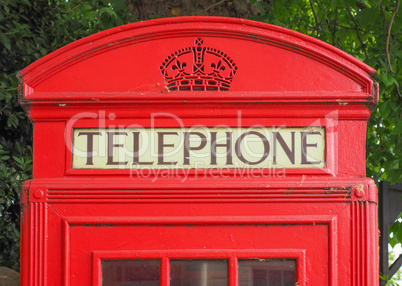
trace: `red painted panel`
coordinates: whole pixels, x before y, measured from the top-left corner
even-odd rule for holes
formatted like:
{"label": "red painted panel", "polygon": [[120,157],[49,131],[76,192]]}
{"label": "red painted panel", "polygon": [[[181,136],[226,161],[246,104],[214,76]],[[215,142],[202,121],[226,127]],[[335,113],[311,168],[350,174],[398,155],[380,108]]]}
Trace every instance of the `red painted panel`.
{"label": "red painted panel", "polygon": [[64,132],[65,122],[37,122],[34,126],[34,136],[33,147],[34,151],[33,155],[34,159],[33,170],[33,178],[48,177],[60,177],[64,175],[65,171],[65,160],[66,148],[64,136]]}
{"label": "red painted panel", "polygon": [[[366,120],[369,113],[356,107],[348,110],[342,106],[338,109],[334,107],[317,105],[313,107],[302,109],[302,105],[274,105],[261,105],[251,106],[243,105],[225,105],[225,109],[217,110],[207,106],[202,106],[183,108],[176,106],[163,107],[159,106],[134,106],[118,109],[107,106],[92,109],[88,108],[79,110],[72,108],[65,109],[64,122],[46,122],[40,121],[35,124],[34,155],[34,177],[57,177],[73,175],[127,175],[134,174],[128,170],[71,170],[71,136],[73,128],[109,128],[137,126],[148,127],[176,127],[185,126],[189,127],[199,125],[212,127],[222,125],[234,127],[265,126],[295,127],[302,126],[325,126],[327,130],[327,136],[326,140],[328,165],[325,171],[312,169],[296,171],[289,169],[285,171],[287,175],[309,175],[349,177],[365,177],[365,140]],[[40,116],[47,116],[51,115],[52,110],[40,109]],[[55,111],[59,117],[63,111]],[[289,113],[295,117],[284,117]]]}
{"label": "red painted panel", "polygon": [[[184,183],[170,181],[140,184],[122,179],[106,183],[82,179],[65,185],[59,180],[33,181],[30,188],[30,203],[26,210],[31,214],[22,250],[31,249],[30,259],[23,267],[29,267],[31,285],[45,285],[62,277],[64,285],[89,285],[94,265],[92,260],[95,256],[119,259],[131,259],[148,251],[152,252],[148,257],[186,256],[191,257],[231,257],[238,254],[244,257],[254,257],[253,251],[259,249],[270,257],[296,257],[288,255],[305,251],[305,265],[299,270],[301,285],[366,285],[367,281],[372,281],[378,267],[371,262],[377,260],[375,227],[376,205],[376,190],[372,183],[360,180],[332,182],[332,188],[321,188],[329,183],[324,181],[308,182],[271,182],[262,181],[258,184],[243,181],[236,183],[208,181],[201,185],[196,181]],[[327,273],[316,277],[316,273]],[[207,255],[201,251],[211,251]],[[311,279],[318,282],[308,283]]]}
{"label": "red painted panel", "polygon": [[[307,253],[305,273],[299,275],[300,285],[305,284],[305,277],[309,277],[309,282],[313,285],[328,285],[328,256],[327,252],[328,246],[328,228],[324,225],[308,226],[304,225],[292,226],[245,225],[239,226],[218,225],[214,226],[178,226],[172,225],[167,226],[127,226],[123,227],[81,226],[71,227],[71,249],[71,275],[70,284],[75,285],[89,285],[91,280],[91,254],[95,251],[102,251],[107,250],[111,259],[113,256],[113,252],[126,253],[126,257],[132,255],[131,259],[135,258],[137,253],[144,251],[153,253],[158,259],[160,254],[167,250],[173,253],[173,257],[183,259],[208,259],[225,258],[223,254],[226,253],[226,259],[239,252],[246,254],[249,250],[248,258],[287,258],[289,251],[303,251]],[[256,256],[254,250],[268,250],[265,256]],[[300,240],[302,236],[317,237],[314,241]],[[93,238],[96,237],[110,238],[102,241]],[[203,256],[203,251],[210,251],[209,256],[206,252]],[[269,255],[271,250],[275,256]],[[115,259],[120,257],[116,254]]]}
{"label": "red painted panel", "polygon": [[[216,97],[225,100],[226,96],[250,99],[263,91],[265,97],[270,97],[269,93],[276,92],[275,97],[281,98],[281,93],[289,93],[300,100],[306,96],[310,97],[317,93],[334,101],[347,94],[353,98],[365,93],[366,98],[376,98],[376,91],[372,89],[373,82],[369,74],[376,73],[373,69],[339,50],[318,40],[283,28],[261,23],[239,19],[212,17],[181,17],[136,23],[116,28],[82,39],[55,52],[29,66],[21,72],[26,103],[52,99],[54,91],[58,93],[57,100],[114,100],[126,96],[142,101],[152,98],[162,99],[159,93],[169,93],[169,98],[188,96],[192,92],[170,90],[169,77],[175,76],[175,66],[177,62],[187,76],[195,72],[192,67],[197,63],[196,48],[204,51],[199,59],[204,65],[201,74],[213,78],[214,69],[219,78],[228,79],[230,95],[225,92],[198,92],[198,96],[209,98]],[[255,94],[242,94],[251,91]]]}
{"label": "red painted panel", "polygon": [[[283,257],[297,259],[297,278],[300,285],[342,285],[365,286],[378,284],[376,189],[373,181],[365,179],[365,131],[370,112],[378,100],[378,88],[372,77],[375,71],[356,59],[331,46],[317,40],[280,27],[239,19],[204,17],[182,17],[135,23],[99,33],[71,44],[39,60],[21,72],[22,86],[21,102],[34,123],[34,179],[25,185],[21,198],[22,207],[21,276],[24,285],[100,285],[102,259],[161,258],[161,285],[169,285],[169,258],[216,258],[229,260],[229,285],[236,285],[237,258],[259,257],[266,258]],[[268,168],[259,173],[223,168],[207,172],[201,169],[163,173],[150,170],[140,173],[126,170],[72,169],[72,128],[123,128],[133,126],[164,128],[197,126],[262,127],[326,127],[325,167],[320,169],[285,169],[281,174]]]}
{"label": "red painted panel", "polygon": [[[244,39],[235,39],[223,36],[219,38],[207,36],[202,33],[196,33],[197,37],[203,37],[204,46],[222,51],[233,59],[236,64],[237,70],[230,87],[230,91],[279,91],[330,91],[359,92],[364,91],[366,87],[358,83],[352,78],[346,76],[323,63],[314,61],[297,51],[290,51],[281,47],[272,46],[269,42],[260,43]],[[187,47],[194,47],[195,37],[170,37],[164,38],[151,39],[145,42],[133,42],[129,45],[119,46],[105,53],[99,53],[75,64],[67,69],[62,70],[47,80],[34,87],[35,92],[156,92],[160,92],[166,84],[160,70],[160,66],[170,54]],[[188,61],[187,68],[191,68],[192,58],[185,58],[180,61]]]}

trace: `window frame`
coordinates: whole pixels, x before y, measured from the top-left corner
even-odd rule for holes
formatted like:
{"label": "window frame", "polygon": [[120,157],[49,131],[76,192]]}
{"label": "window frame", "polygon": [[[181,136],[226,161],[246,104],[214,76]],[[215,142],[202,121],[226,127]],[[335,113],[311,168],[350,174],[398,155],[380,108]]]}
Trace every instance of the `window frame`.
{"label": "window frame", "polygon": [[238,285],[238,260],[251,259],[292,259],[296,260],[296,277],[297,285],[306,285],[306,250],[302,249],[286,249],[270,250],[264,249],[236,250],[208,249],[204,250],[200,249],[193,250],[152,250],[106,251],[92,251],[92,285],[97,286],[102,286],[102,260],[160,260],[161,269],[160,278],[161,286],[170,286],[170,260],[176,259],[185,260],[197,260],[204,259],[208,260],[225,259],[228,261],[228,276],[229,286],[233,286]]}

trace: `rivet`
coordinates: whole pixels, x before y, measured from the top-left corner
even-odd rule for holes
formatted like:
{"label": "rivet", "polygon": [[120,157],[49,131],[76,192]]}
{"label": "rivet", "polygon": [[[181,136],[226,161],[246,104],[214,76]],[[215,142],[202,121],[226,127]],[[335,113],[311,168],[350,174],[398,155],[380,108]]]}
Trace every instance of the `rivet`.
{"label": "rivet", "polygon": [[35,190],[33,194],[34,198],[39,199],[43,197],[44,193],[42,190]]}
{"label": "rivet", "polygon": [[364,187],[361,183],[360,185],[354,186],[353,189],[354,193],[356,197],[361,198],[365,195]]}

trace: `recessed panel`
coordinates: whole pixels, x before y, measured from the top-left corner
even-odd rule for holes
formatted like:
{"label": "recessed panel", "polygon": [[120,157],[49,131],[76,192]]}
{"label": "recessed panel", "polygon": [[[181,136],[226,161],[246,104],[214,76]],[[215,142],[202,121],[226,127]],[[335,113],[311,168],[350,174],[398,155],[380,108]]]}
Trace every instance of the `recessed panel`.
{"label": "recessed panel", "polygon": [[170,286],[228,286],[228,260],[171,260],[170,264],[171,266]]}
{"label": "recessed panel", "polygon": [[239,260],[238,265],[239,265],[238,272],[239,282],[239,286],[292,286],[296,285],[296,260],[290,259],[246,259],[244,260]]}
{"label": "recessed panel", "polygon": [[[228,260],[228,253],[240,253],[239,260],[253,258],[265,259],[270,258],[298,259],[301,252],[306,251],[307,268],[300,263],[302,273],[296,277],[308,277],[314,285],[327,285],[330,259],[328,252],[330,245],[328,239],[328,226],[324,224],[308,225],[303,224],[287,225],[272,225],[266,224],[246,225],[195,225],[188,222],[188,225],[128,225],[114,226],[110,224],[104,224],[74,226],[70,227],[70,252],[66,254],[70,259],[70,283],[91,283],[91,265],[93,265],[92,252],[118,253],[125,259],[136,259],[137,253],[152,253],[147,256],[153,260],[164,251],[169,250],[171,264],[172,278],[178,286],[190,285],[195,278],[202,276],[213,285],[228,285],[215,283],[226,283],[226,270],[223,264],[211,267],[207,264],[201,267],[202,262],[192,264],[197,260]],[[252,264],[245,267],[268,272],[279,270],[263,264],[261,270]],[[271,272],[272,279],[283,273]],[[284,278],[288,279],[292,274],[283,272]],[[182,260],[181,265],[175,266],[175,260]],[[207,256],[202,253],[206,251],[212,253]],[[303,237],[309,237],[312,239],[300,239]],[[176,251],[179,255],[173,255]],[[293,267],[288,271],[294,271]],[[258,250],[257,254],[252,252]]]}
{"label": "recessed panel", "polygon": [[102,286],[160,286],[160,260],[110,260],[108,261],[102,261]]}

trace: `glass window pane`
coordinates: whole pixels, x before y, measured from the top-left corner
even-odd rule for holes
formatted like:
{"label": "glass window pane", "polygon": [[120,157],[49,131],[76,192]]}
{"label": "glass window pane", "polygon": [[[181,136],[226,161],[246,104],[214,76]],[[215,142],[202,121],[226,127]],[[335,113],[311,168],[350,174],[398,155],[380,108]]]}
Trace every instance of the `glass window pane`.
{"label": "glass window pane", "polygon": [[228,285],[228,260],[170,260],[171,270],[171,286],[223,286]]}
{"label": "glass window pane", "polygon": [[102,262],[102,286],[133,286],[137,285],[146,286],[160,286],[160,260],[109,260]]}
{"label": "glass window pane", "polygon": [[239,260],[239,270],[238,274],[239,278],[239,286],[292,286],[296,285],[296,260],[287,259],[253,259],[249,260]]}

